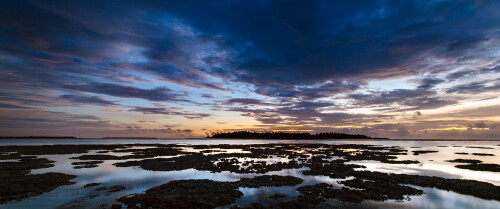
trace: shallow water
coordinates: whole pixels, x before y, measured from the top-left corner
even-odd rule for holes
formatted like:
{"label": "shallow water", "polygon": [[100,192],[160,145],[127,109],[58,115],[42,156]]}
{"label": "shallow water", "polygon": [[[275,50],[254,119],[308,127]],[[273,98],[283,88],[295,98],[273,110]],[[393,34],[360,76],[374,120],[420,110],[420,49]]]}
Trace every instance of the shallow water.
{"label": "shallow water", "polygon": [[[0,140],[0,146],[11,145],[81,144],[129,144],[133,143],[152,144],[259,144],[268,143],[299,144],[314,143],[337,144],[366,144],[390,146],[401,146],[408,150],[408,155],[399,155],[397,160],[419,160],[420,164],[387,164],[376,161],[352,161],[348,163],[365,165],[367,170],[389,173],[399,173],[435,176],[449,178],[470,179],[487,182],[500,186],[500,173],[494,172],[477,171],[455,168],[456,163],[444,162],[455,158],[478,159],[486,163],[500,163],[500,141],[399,141],[389,140],[385,141],[345,140],[272,140],[240,140],[236,139],[212,140],[186,140],[182,139],[174,140],[119,140],[79,139],[64,140],[60,139],[24,140],[16,139],[12,140]],[[80,160],[70,159],[83,154],[71,154],[67,155],[45,155],[41,157],[56,161],[54,167],[32,170],[33,174],[56,172],[78,175],[74,180],[76,184],[59,187],[52,191],[33,197],[0,205],[0,208],[67,208],[71,207],[92,208],[100,208],[101,205],[106,204],[105,208],[109,208],[116,198],[130,194],[141,193],[148,189],[174,180],[189,179],[210,179],[216,181],[236,181],[243,177],[251,177],[263,174],[239,174],[228,172],[214,173],[189,169],[178,171],[150,171],[137,167],[115,167],[112,163],[127,161],[107,160],[95,168],[74,169],[72,163]],[[500,208],[500,202],[482,199],[449,191],[445,191],[432,188],[421,188],[426,194],[419,196],[410,196],[411,200],[399,201],[390,200],[385,202],[367,201],[360,203],[346,203],[334,200],[318,205],[319,208],[336,206],[352,208]],[[241,206],[258,202],[264,205],[273,205],[281,201],[294,200],[299,193],[295,189],[301,186],[322,183],[328,183],[340,188],[342,186],[336,182],[342,179],[335,179],[325,176],[311,176],[303,175],[301,171],[309,169],[304,167],[299,169],[286,169],[279,171],[269,172],[265,174],[288,175],[296,176],[305,180],[303,184],[293,186],[250,188],[239,188],[244,195],[233,204]],[[93,191],[97,187],[83,188],[84,184],[99,182],[104,186],[123,185],[128,189],[115,193],[110,193]],[[440,152],[416,155],[411,154],[415,150],[435,150]],[[277,193],[288,194],[284,199],[274,200],[268,196]],[[271,162],[288,161],[288,159],[273,158],[259,159]],[[495,156],[477,156],[469,153],[489,153]],[[130,153],[110,153],[105,154],[120,155],[126,155]],[[454,152],[467,152],[469,155],[458,155]],[[473,147],[488,147],[493,149],[471,148]],[[225,150],[229,152],[238,152],[238,150]],[[96,154],[95,150],[85,154]]]}

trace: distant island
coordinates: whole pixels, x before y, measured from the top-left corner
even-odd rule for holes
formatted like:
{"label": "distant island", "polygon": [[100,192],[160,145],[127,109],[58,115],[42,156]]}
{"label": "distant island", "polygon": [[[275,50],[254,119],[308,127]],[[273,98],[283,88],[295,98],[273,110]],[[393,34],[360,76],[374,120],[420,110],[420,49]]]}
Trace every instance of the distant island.
{"label": "distant island", "polygon": [[70,136],[0,136],[0,139],[75,139],[78,137]]}
{"label": "distant island", "polygon": [[227,138],[250,139],[388,139],[386,138],[373,138],[369,136],[357,134],[351,134],[331,132],[324,132],[313,134],[308,133],[292,132],[293,133],[287,132],[261,132],[239,131],[235,131],[233,132],[213,132],[208,134],[207,138]]}

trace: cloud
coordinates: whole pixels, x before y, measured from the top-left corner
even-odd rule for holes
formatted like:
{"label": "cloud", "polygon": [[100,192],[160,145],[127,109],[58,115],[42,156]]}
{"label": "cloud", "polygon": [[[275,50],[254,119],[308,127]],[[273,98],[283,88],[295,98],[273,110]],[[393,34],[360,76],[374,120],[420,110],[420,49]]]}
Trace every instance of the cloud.
{"label": "cloud", "polygon": [[489,39],[485,37],[474,36],[470,36],[472,37],[464,37],[460,39],[452,41],[452,42],[447,45],[447,50],[450,52],[454,52],[458,51],[462,52],[469,49],[470,48],[472,48],[481,43]]}
{"label": "cloud", "polygon": [[402,102],[402,104],[409,106],[411,106],[411,108],[402,109],[404,110],[418,110],[433,109],[449,105],[455,104],[458,102],[453,100],[448,99],[444,99],[436,97],[426,97],[424,98],[416,98],[412,99]]}
{"label": "cloud", "polygon": [[232,98],[234,99],[230,99],[225,102],[227,104],[238,104],[249,105],[253,105],[262,104],[261,100],[256,99],[242,98]]}
{"label": "cloud", "polygon": [[72,130],[105,129],[112,126],[109,122],[98,117],[90,115],[72,114],[63,112],[45,111],[37,109],[30,109],[23,111],[15,111],[3,112],[0,116],[0,125],[2,133],[9,134],[9,133],[17,135],[30,135],[27,133],[23,133],[25,127],[29,127],[31,132],[48,132],[48,135],[54,135],[54,132],[50,133],[50,131],[67,129],[65,132]]}
{"label": "cloud", "polygon": [[75,95],[62,95],[59,97],[68,100],[72,102],[85,104],[96,105],[102,105],[106,106],[107,105],[116,105],[115,103],[104,99],[105,98],[95,96]]}
{"label": "cloud", "polygon": [[17,105],[5,103],[0,103],[0,108],[18,109],[22,109],[29,108],[31,107],[28,107]]}
{"label": "cloud", "polygon": [[116,84],[108,83],[90,83],[86,85],[71,85],[63,86],[67,89],[78,91],[108,95],[111,96],[127,98],[135,98],[144,99],[152,101],[179,101],[178,97],[185,95],[179,94],[168,88],[164,87],[158,87],[151,89],[144,89],[128,86],[124,86]]}
{"label": "cloud", "polygon": [[[126,2],[119,6],[104,2],[93,4],[73,2],[63,2],[48,5],[35,2],[9,2],[4,8],[2,19],[4,48],[23,59],[45,63],[66,63],[84,66],[84,70],[72,68],[73,72],[82,75],[87,72],[92,72],[96,75],[113,77],[107,69],[115,67],[130,68],[142,72],[154,73],[167,81],[193,87],[225,90],[223,85],[206,82],[207,75],[254,84],[260,88],[260,93],[273,96],[292,96],[294,87],[301,85],[321,84],[327,81],[383,78],[405,75],[413,75],[427,68],[428,64],[422,63],[421,56],[430,55],[437,58],[445,56],[443,52],[453,52],[455,58],[460,58],[487,41],[491,41],[497,38],[493,30],[499,23],[495,9],[500,6],[496,2],[452,1],[430,2],[413,1],[399,2],[367,1],[360,7],[358,3],[290,1],[285,4],[281,2],[200,2],[195,5],[183,2]],[[323,95],[344,90],[335,88],[306,93]],[[286,91],[281,94],[276,92],[279,85]],[[96,64],[103,67],[93,69],[89,67]],[[11,11],[24,11],[19,14]],[[345,88],[352,90],[355,86]],[[466,31],[474,31],[473,35]]]}
{"label": "cloud", "polygon": [[191,129],[186,129],[164,128],[152,129],[137,127],[127,126],[127,130],[123,130],[123,132],[136,132],[149,133],[168,134],[190,134],[194,131]]}
{"label": "cloud", "polygon": [[445,80],[438,78],[425,78],[421,80],[419,86],[418,85],[417,89],[430,89],[441,83],[445,82]]}
{"label": "cloud", "polygon": [[175,115],[182,116],[189,119],[201,119],[203,118],[212,116],[211,114],[203,113],[193,113],[185,112],[173,111],[167,108],[145,107],[135,107],[131,109],[128,111],[135,112],[140,112],[146,114],[152,114],[171,115]]}
{"label": "cloud", "polygon": [[389,104],[403,102],[408,99],[433,96],[437,94],[435,91],[431,91],[422,89],[395,89],[395,90],[375,92],[368,94],[352,94],[349,96],[353,99],[355,99],[358,104],[367,105],[376,105],[380,104],[384,105]]}
{"label": "cloud", "polygon": [[470,70],[461,70],[463,71],[459,71],[448,74],[446,77],[447,80],[453,81],[466,77],[475,75],[477,72],[478,71]]}
{"label": "cloud", "polygon": [[458,85],[450,88],[445,92],[450,93],[471,94],[477,94],[487,92],[492,92],[500,90],[500,79],[496,79],[494,80],[490,80],[474,82]]}
{"label": "cloud", "polygon": [[[328,125],[357,125],[381,123],[401,111],[412,111],[437,108],[461,102],[456,94],[467,94],[472,97],[484,93],[496,93],[500,88],[500,84],[495,76],[500,69],[497,53],[500,49],[498,32],[500,3],[496,1],[417,1],[386,1],[380,0],[356,2],[323,1],[216,1],[186,2],[182,1],[126,1],[119,2],[94,2],[64,1],[48,3],[33,1],[6,1],[0,9],[0,81],[3,85],[0,91],[0,108],[29,114],[32,108],[53,108],[86,104],[108,108],[129,107],[129,111],[150,114],[180,116],[193,119],[205,118],[226,111],[235,111],[254,118],[262,125],[302,126],[313,130],[326,129]],[[215,113],[195,113],[160,107],[149,108],[152,102],[162,103],[167,106],[171,103],[212,106]],[[385,87],[371,89],[371,82],[396,80],[408,77],[412,83],[391,83]],[[38,121],[46,126],[49,120],[58,120],[63,116],[47,113],[44,121]],[[357,108],[369,109],[370,114],[349,113]],[[214,104],[201,103],[199,96],[220,103]],[[267,96],[264,101],[258,101],[256,94]],[[109,101],[108,96],[119,97],[121,101]],[[405,124],[406,130],[413,130],[412,124]],[[144,105],[130,99],[143,99]],[[90,121],[73,118],[81,123]],[[492,80],[480,80],[485,77]]]}
{"label": "cloud", "polygon": [[488,126],[483,122],[476,122],[478,123],[474,123],[469,125],[470,127],[479,128],[487,128]]}

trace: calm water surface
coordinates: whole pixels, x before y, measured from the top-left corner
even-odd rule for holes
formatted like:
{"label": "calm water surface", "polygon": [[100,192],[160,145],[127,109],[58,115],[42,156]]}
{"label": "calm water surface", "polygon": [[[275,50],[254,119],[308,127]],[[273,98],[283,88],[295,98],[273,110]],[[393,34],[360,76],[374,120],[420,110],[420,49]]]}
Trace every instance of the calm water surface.
{"label": "calm water surface", "polygon": [[[199,139],[151,140],[124,140],[76,139],[64,140],[58,139],[24,140],[16,139],[14,140],[0,140],[0,146],[11,145],[83,144],[131,144],[135,143],[150,144],[229,144],[296,143],[355,144],[366,144],[403,147],[409,151],[409,155],[399,155],[397,160],[419,160],[420,164],[386,164],[375,161],[354,161],[348,162],[366,166],[366,170],[376,171],[388,173],[399,173],[436,176],[448,178],[470,179],[493,183],[500,187],[500,173],[476,171],[455,168],[453,163],[444,161],[460,158],[481,160],[486,163],[500,163],[500,141],[403,141],[325,140],[318,141],[308,140],[245,140],[235,139],[213,140]],[[84,208],[99,208],[104,204],[108,204],[108,209],[116,198],[130,194],[141,193],[150,188],[173,180],[190,179],[209,179],[217,181],[236,181],[243,177],[252,177],[260,174],[238,174],[227,172],[215,173],[190,169],[179,171],[149,171],[136,167],[116,167],[111,164],[123,161],[107,160],[102,164],[95,168],[74,169],[70,163],[80,161],[68,158],[82,155],[80,154],[71,154],[67,155],[43,155],[42,157],[56,161],[55,167],[33,170],[33,174],[52,172],[57,172],[78,175],[74,180],[76,184],[60,187],[50,192],[16,202],[0,205],[0,208],[70,208],[75,205]],[[426,194],[419,196],[410,196],[410,200],[377,202],[373,201],[364,201],[360,204],[348,203],[332,200],[318,205],[319,208],[329,208],[337,206],[351,208],[478,208],[500,208],[500,202],[487,200],[432,188],[421,188]],[[296,186],[249,188],[239,188],[244,196],[237,200],[236,205],[243,206],[247,204],[258,202],[264,205],[272,205],[281,201],[294,200],[299,193],[295,189],[301,186],[322,183],[326,183],[341,187],[337,181],[342,179],[335,179],[325,176],[306,176],[300,172],[309,168],[287,169],[265,174],[290,175],[305,179],[304,183]],[[83,188],[83,185],[94,182],[102,182],[102,186],[125,185],[127,189],[116,193],[94,192],[95,187]],[[289,195],[285,199],[273,200],[267,197],[275,193],[284,193]],[[435,150],[440,152],[418,155],[411,155],[412,150]],[[493,156],[458,155],[454,152],[481,153],[495,154]],[[267,160],[277,161],[286,159],[271,158]],[[469,148],[472,147],[489,147],[494,149]],[[115,154],[125,155],[130,153],[110,153]],[[96,154],[94,150],[86,154]],[[233,153],[240,150],[228,150]],[[95,194],[100,194],[92,198]]]}

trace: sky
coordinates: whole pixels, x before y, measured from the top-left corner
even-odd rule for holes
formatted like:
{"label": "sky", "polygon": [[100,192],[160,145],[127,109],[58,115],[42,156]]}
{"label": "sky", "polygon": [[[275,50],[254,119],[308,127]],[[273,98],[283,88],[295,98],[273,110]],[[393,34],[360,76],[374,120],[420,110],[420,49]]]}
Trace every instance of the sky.
{"label": "sky", "polygon": [[0,15],[0,136],[67,135],[81,137],[199,137],[215,131],[249,130],[253,131],[338,132],[364,134],[375,137],[433,139],[500,139],[500,1],[418,0],[321,1],[260,0],[166,1],[16,1],[2,1]]}

